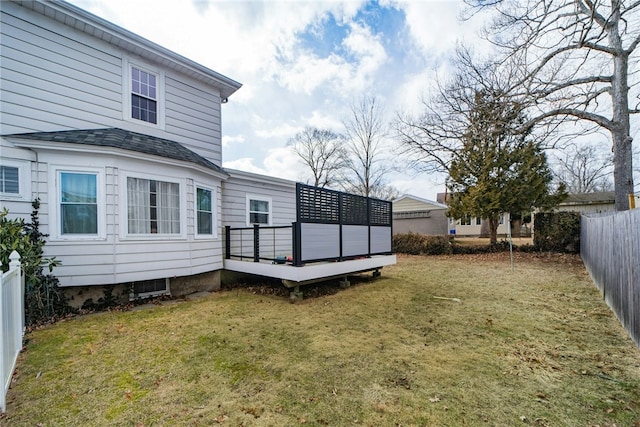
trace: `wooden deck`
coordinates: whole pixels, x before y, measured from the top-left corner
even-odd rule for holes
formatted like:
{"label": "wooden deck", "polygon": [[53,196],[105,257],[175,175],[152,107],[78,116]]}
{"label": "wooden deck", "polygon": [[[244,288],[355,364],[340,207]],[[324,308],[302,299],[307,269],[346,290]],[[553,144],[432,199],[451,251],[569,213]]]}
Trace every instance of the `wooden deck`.
{"label": "wooden deck", "polygon": [[281,279],[286,287],[295,287],[321,280],[326,280],[338,277],[343,277],[364,272],[379,270],[388,265],[392,265],[396,263],[396,255],[380,255],[371,257],[337,262],[322,262],[307,264],[301,267],[296,267],[289,264],[277,264],[266,262],[258,262],[244,261],[229,259],[224,259],[224,267],[226,270],[269,277]]}

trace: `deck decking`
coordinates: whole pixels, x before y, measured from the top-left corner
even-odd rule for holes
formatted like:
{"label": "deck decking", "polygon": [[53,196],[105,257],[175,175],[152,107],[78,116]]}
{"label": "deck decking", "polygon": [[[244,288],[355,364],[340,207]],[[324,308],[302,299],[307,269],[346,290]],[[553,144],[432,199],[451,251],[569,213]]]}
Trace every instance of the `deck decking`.
{"label": "deck decking", "polygon": [[307,264],[301,267],[296,267],[289,264],[277,264],[266,262],[254,262],[229,259],[224,260],[224,267],[226,270],[269,277],[281,279],[286,287],[294,287],[299,286],[320,280],[326,280],[337,277],[342,277],[369,271],[381,270],[384,266],[392,265],[396,263],[396,255],[380,255],[367,258],[356,259],[339,262],[322,262]]}

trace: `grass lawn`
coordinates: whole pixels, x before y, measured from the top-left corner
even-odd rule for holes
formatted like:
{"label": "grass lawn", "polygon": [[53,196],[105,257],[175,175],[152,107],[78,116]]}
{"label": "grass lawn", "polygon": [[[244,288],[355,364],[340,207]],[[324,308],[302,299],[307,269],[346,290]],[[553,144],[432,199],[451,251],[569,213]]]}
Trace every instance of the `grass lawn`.
{"label": "grass lawn", "polygon": [[638,426],[640,418],[640,352],[604,303],[577,257],[516,254],[515,273],[510,270],[508,254],[440,257],[398,257],[398,265],[384,269],[381,279],[361,282],[345,290],[291,304],[286,297],[260,293],[261,287],[226,290],[195,301],[160,305],[150,310],[106,313],[76,318],[29,333],[8,398],[8,413],[0,421],[1,425],[30,426],[293,426],[298,425],[321,426],[485,426]]}

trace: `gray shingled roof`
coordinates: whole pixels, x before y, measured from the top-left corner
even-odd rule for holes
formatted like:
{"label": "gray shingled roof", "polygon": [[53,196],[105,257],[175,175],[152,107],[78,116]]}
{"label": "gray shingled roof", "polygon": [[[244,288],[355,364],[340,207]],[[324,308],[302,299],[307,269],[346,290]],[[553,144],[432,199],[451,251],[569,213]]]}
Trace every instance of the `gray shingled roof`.
{"label": "gray shingled roof", "polygon": [[104,129],[80,130],[45,132],[3,135],[8,138],[41,141],[90,145],[115,148],[147,154],[196,164],[220,173],[225,173],[221,168],[208,160],[177,142],[166,139],[160,138],[116,128],[108,128]]}
{"label": "gray shingled roof", "polygon": [[579,193],[569,194],[565,200],[560,205],[575,204],[595,204],[610,203],[614,203],[615,199],[615,191],[607,191],[605,192]]}

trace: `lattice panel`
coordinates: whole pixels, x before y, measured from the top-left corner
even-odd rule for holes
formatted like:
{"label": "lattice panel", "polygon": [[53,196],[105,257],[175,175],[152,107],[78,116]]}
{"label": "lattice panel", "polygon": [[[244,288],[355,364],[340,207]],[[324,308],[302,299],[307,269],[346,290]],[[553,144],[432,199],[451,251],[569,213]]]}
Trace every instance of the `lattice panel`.
{"label": "lattice panel", "polygon": [[340,192],[299,184],[297,186],[297,198],[298,222],[334,223],[336,224],[340,222],[339,200]]}
{"label": "lattice panel", "polygon": [[370,225],[391,226],[392,220],[392,202],[375,199],[369,199],[370,205]]}
{"label": "lattice panel", "polygon": [[342,200],[341,224],[359,225],[367,225],[367,198],[362,196],[355,195],[344,193],[341,194]]}

